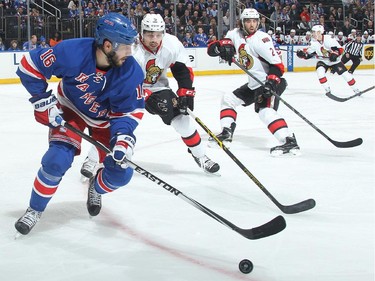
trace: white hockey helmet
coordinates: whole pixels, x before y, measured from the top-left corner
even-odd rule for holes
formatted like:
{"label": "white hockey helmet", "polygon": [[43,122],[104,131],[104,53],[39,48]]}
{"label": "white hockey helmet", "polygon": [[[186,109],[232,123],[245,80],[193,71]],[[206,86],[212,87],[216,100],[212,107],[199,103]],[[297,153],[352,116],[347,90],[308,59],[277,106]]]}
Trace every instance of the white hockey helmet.
{"label": "white hockey helmet", "polygon": [[268,33],[270,36],[274,33],[273,32],[272,30],[268,30],[267,34]]}
{"label": "white hockey helmet", "polygon": [[320,32],[322,35],[324,32],[324,27],[321,25],[316,25],[312,27],[312,32]]}
{"label": "white hockey helmet", "polygon": [[343,32],[339,31],[341,32],[338,32],[338,36],[343,36]]}
{"label": "white hockey helmet", "polygon": [[240,19],[242,23],[244,19],[259,19],[260,17],[260,16],[257,10],[252,8],[245,8],[241,14]]}
{"label": "white hockey helmet", "polygon": [[290,32],[291,33],[296,33],[296,30],[295,29],[291,29]]}
{"label": "white hockey helmet", "polygon": [[144,31],[159,32],[165,32],[165,23],[163,19],[160,14],[146,14],[142,20],[141,25],[141,33],[142,35]]}
{"label": "white hockey helmet", "polygon": [[312,32],[308,31],[307,30],[306,35],[311,35],[311,33]]}

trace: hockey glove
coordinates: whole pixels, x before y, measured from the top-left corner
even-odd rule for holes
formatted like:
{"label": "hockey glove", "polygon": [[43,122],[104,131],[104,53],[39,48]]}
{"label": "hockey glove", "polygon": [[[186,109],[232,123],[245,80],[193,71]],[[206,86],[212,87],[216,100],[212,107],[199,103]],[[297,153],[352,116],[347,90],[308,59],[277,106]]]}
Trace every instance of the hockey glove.
{"label": "hockey glove", "polygon": [[187,110],[188,108],[193,111],[194,107],[194,102],[195,90],[193,89],[180,88],[177,92],[178,97],[178,105],[180,112],[181,113],[186,115],[188,114]]}
{"label": "hockey glove", "polygon": [[210,56],[219,56],[226,61],[231,65],[234,56],[236,52],[235,48],[232,41],[229,39],[222,39],[211,43],[208,47],[208,51],[207,51]]}
{"label": "hockey glove", "polygon": [[307,59],[307,54],[302,50],[297,50],[297,52],[296,53],[299,58],[303,59]]}
{"label": "hockey glove", "polygon": [[329,60],[332,62],[336,62],[339,56],[339,53],[335,51],[333,51],[329,53]]}
{"label": "hockey glove", "polygon": [[52,128],[60,126],[55,120],[56,117],[61,115],[63,113],[60,108],[60,106],[56,98],[52,93],[52,90],[48,91],[48,92],[31,97],[29,100],[32,104],[34,108],[34,116],[37,122],[50,127]]}
{"label": "hockey glove", "polygon": [[273,93],[276,93],[277,87],[277,86],[281,81],[279,77],[275,75],[272,74],[267,77],[267,80],[264,86],[262,96],[263,94],[263,97],[268,99],[268,98],[272,97]]}
{"label": "hockey glove", "polygon": [[135,139],[132,137],[128,135],[117,135],[115,144],[113,148],[112,157],[114,161],[115,161],[117,165],[121,166],[121,168],[126,169],[128,166],[125,161],[126,159],[131,160],[135,143]]}

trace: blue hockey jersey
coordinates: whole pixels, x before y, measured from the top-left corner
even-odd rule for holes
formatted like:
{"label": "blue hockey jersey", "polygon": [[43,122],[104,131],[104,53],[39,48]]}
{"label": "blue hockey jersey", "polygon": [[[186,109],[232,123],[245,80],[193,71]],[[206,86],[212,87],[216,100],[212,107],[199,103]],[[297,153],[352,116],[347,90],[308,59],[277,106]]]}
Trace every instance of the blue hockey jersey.
{"label": "blue hockey jersey", "polygon": [[52,48],[38,49],[30,51],[21,60],[17,73],[23,85],[32,96],[45,93],[48,86],[47,80],[54,76],[61,78],[58,89],[57,97],[60,103],[72,110],[83,119],[91,127],[106,127],[110,126],[111,136],[118,134],[126,134],[131,135],[144,115],[144,102],[142,90],[143,73],[139,65],[133,57],[128,57],[121,67],[114,67],[105,72],[96,68],[96,49],[93,37],[76,39],[64,40]]}

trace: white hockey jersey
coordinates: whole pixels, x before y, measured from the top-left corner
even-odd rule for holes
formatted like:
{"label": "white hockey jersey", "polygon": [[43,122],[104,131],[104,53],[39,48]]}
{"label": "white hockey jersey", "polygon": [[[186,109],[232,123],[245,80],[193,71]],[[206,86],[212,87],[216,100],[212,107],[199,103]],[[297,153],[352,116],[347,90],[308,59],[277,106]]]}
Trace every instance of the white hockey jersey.
{"label": "white hockey jersey", "polygon": [[320,42],[313,38],[312,37],[310,45],[307,49],[306,51],[309,55],[310,54],[316,53],[317,59],[323,61],[324,61],[325,64],[330,66],[336,64],[341,60],[339,59],[334,62],[329,61],[329,57],[328,59],[329,54],[332,50],[332,48],[336,47],[337,49],[341,49],[340,54],[342,54],[343,49],[341,45],[335,39],[330,36],[332,35],[323,35],[322,41]]}
{"label": "white hockey jersey", "polygon": [[142,68],[145,77],[143,87],[154,92],[170,88],[167,76],[167,69],[177,62],[180,62],[188,66],[190,61],[187,53],[181,42],[175,36],[165,33],[161,45],[155,54],[146,48],[141,42],[135,47],[133,55]]}
{"label": "white hockey jersey", "polygon": [[[284,67],[282,62],[274,47],[271,37],[266,33],[259,30],[253,34],[245,37],[239,28],[236,28],[227,32],[226,38],[231,39],[234,44],[236,50],[239,63],[246,67],[251,74],[264,83],[268,75],[269,69],[269,64],[277,65],[284,73]],[[253,90],[261,86],[260,84],[250,77],[249,78],[249,88]]]}

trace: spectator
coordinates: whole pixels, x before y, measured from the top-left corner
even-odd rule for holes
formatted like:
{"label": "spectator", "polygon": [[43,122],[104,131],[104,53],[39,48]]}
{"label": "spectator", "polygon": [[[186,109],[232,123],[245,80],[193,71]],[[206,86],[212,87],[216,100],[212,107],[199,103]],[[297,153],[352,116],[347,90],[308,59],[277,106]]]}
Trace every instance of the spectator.
{"label": "spectator", "polygon": [[258,29],[264,32],[267,32],[269,29],[269,24],[266,23],[266,19],[263,15],[263,17],[261,17],[260,22]]}
{"label": "spectator", "polygon": [[325,17],[326,15],[325,9],[323,8],[323,4],[321,3],[319,3],[317,9],[318,16],[321,17],[321,16]]}
{"label": "spectator", "polygon": [[17,40],[13,40],[10,42],[10,46],[8,50],[9,51],[20,51],[19,47],[18,46],[18,42]]}
{"label": "spectator", "polygon": [[312,28],[314,26],[319,24],[319,19],[317,13],[313,13],[311,16],[311,19],[309,23],[310,28]]}
{"label": "spectator", "polygon": [[195,34],[195,27],[194,27],[192,19],[189,19],[187,24],[184,29],[186,34],[188,32],[193,35]]}
{"label": "spectator", "polygon": [[41,36],[40,39],[40,43],[39,48],[50,48],[50,47],[46,42],[46,38],[43,36]]}
{"label": "spectator", "polygon": [[58,43],[62,41],[61,37],[61,33],[58,31],[56,31],[53,38],[50,39],[49,44],[52,48],[53,47],[58,44]]}
{"label": "spectator", "polygon": [[202,16],[198,19],[201,20],[203,25],[207,25],[208,26],[210,22],[210,20],[208,16],[207,15],[207,11],[205,10],[203,11],[202,12]]}
{"label": "spectator", "polygon": [[327,30],[331,31],[335,31],[337,28],[337,23],[335,17],[331,14],[329,17],[329,19],[326,25],[327,26]]}
{"label": "spectator", "polygon": [[344,26],[342,28],[343,35],[346,37],[351,33],[351,30],[352,28],[348,19],[347,18],[344,22]]}
{"label": "spectator", "polygon": [[0,36],[0,51],[5,51],[5,46],[3,42],[3,40]]}
{"label": "spectator", "polygon": [[297,26],[299,34],[303,34],[307,32],[307,31],[311,29],[311,27],[307,21],[306,22],[306,18],[307,17],[303,16],[301,17],[301,21]]}
{"label": "spectator", "polygon": [[25,51],[27,51],[35,49],[39,47],[37,43],[37,37],[36,35],[32,35],[29,41],[26,41],[23,45],[22,49]]}
{"label": "spectator", "polygon": [[198,33],[194,36],[193,41],[195,46],[200,47],[207,47],[208,36],[207,35],[204,31],[202,27],[199,27],[198,29]]}
{"label": "spectator", "polygon": [[302,18],[301,19],[300,14],[297,8],[297,6],[298,5],[294,4],[290,6],[292,7],[291,8],[289,12],[289,16],[291,21],[291,24],[292,28],[297,28],[297,26],[299,22]]}
{"label": "spectator", "polygon": [[372,35],[374,35],[374,21],[370,20],[371,21],[367,21],[367,23],[364,27],[364,31],[365,30],[369,33],[370,37]]}
{"label": "spectator", "polygon": [[305,6],[304,5],[303,10],[300,14],[300,18],[302,21],[302,17],[305,17],[306,22],[310,22],[311,18],[310,19],[310,14],[307,7]]}
{"label": "spectator", "polygon": [[183,26],[185,26],[189,24],[190,16],[189,12],[190,11],[186,10],[185,9],[184,14],[181,18],[180,16],[180,24]]}
{"label": "spectator", "polygon": [[337,10],[336,17],[336,21],[338,21],[338,24],[342,26],[344,21],[344,15],[342,11],[342,9],[340,6]]}
{"label": "spectator", "polygon": [[[74,19],[79,17],[79,12],[76,5],[73,3],[71,6],[71,8],[69,8],[69,18]],[[72,0],[71,2],[73,2]]]}

